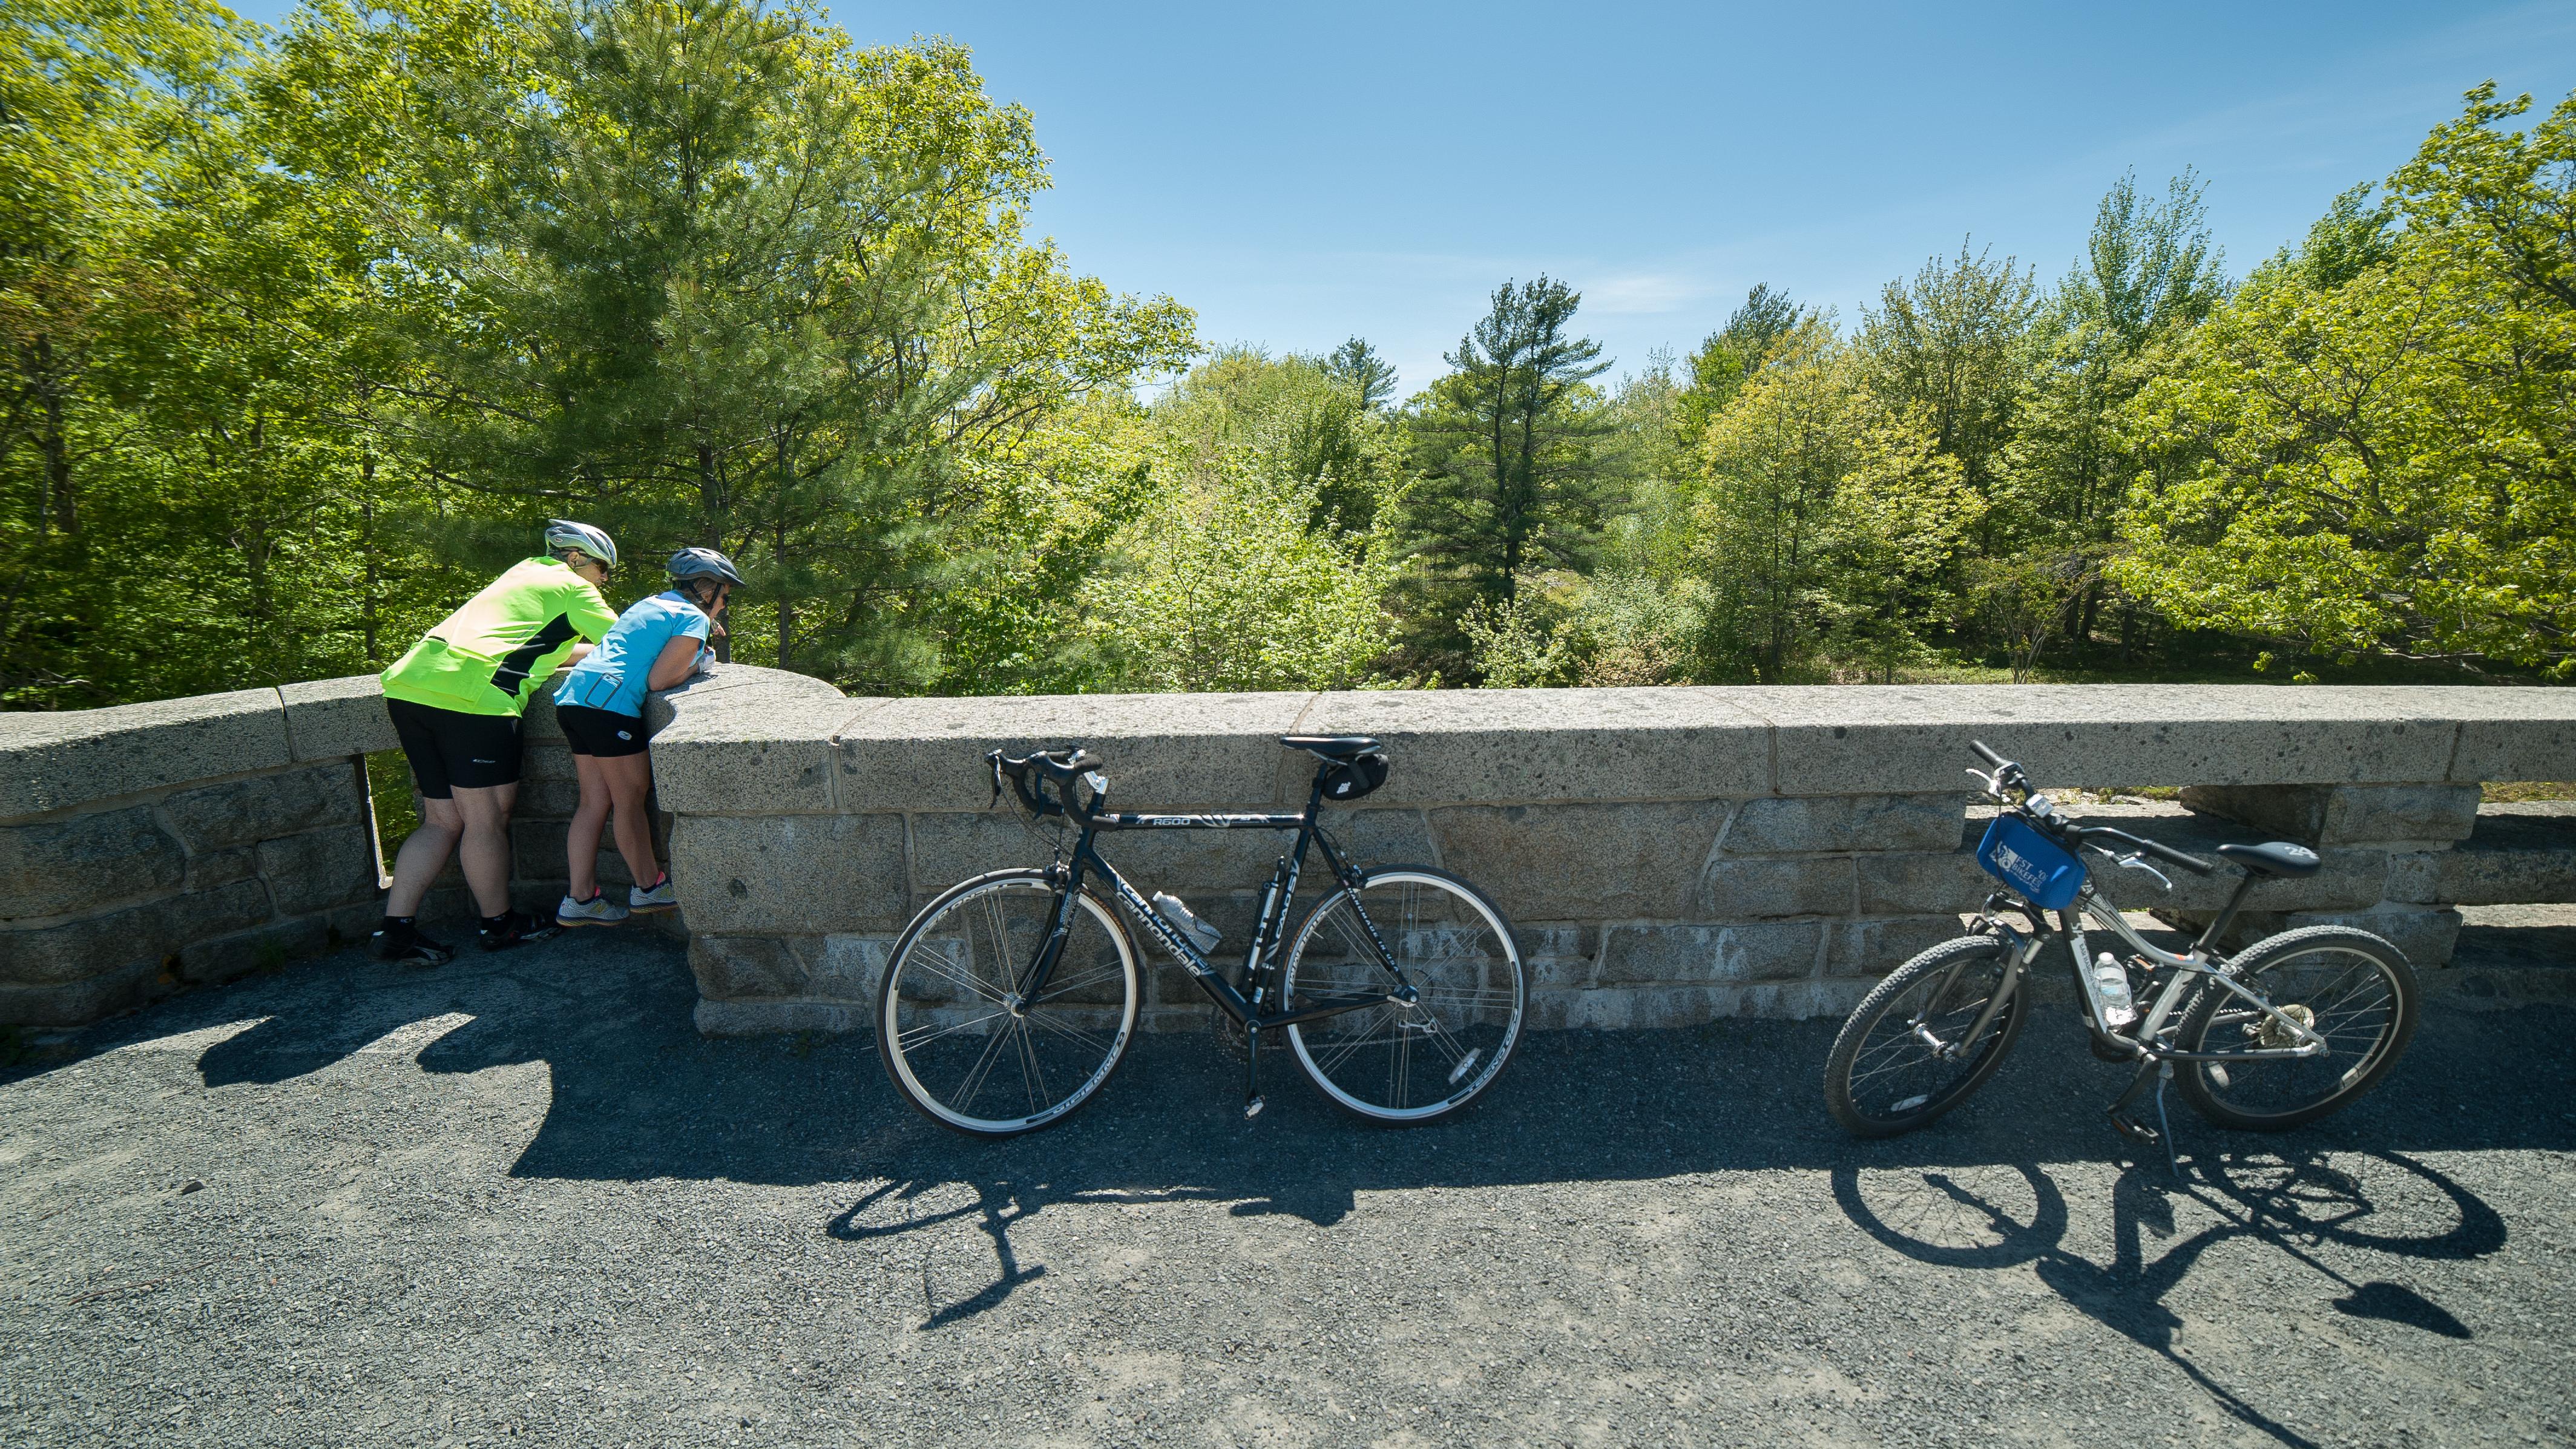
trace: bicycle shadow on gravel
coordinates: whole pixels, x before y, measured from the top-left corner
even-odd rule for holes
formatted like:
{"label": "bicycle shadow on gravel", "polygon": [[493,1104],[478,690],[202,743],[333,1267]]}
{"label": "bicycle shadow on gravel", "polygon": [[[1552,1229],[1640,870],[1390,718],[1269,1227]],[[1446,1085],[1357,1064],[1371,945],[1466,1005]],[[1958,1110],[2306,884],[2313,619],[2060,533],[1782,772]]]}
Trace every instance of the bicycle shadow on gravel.
{"label": "bicycle shadow on gravel", "polygon": [[[2509,1235],[2503,1219],[2486,1201],[2441,1171],[2403,1152],[2307,1142],[2295,1134],[2267,1141],[2234,1136],[2225,1146],[2183,1154],[2178,1183],[2161,1157],[2131,1164],[2112,1188],[2113,1258],[2106,1266],[2064,1246],[2070,1216],[2064,1196],[2036,1162],[1978,1164],[1955,1169],[1847,1164],[1831,1172],[1833,1197],[1851,1223],[1883,1247],[1918,1261],[1959,1269],[1993,1270],[2025,1265],[2064,1303],[2154,1352],[2191,1378],[2229,1415],[2285,1445],[2313,1442],[2270,1417],[2179,1349],[2176,1339],[2187,1321],[2165,1302],[2214,1247],[2245,1238],[2298,1263],[2344,1294],[2326,1305],[2347,1316],[2387,1321],[2456,1340],[2474,1336],[2454,1314],[2407,1285],[2376,1279],[2358,1282],[2319,1255],[2322,1244],[2413,1260],[2469,1261],[2501,1251]],[[2146,1236],[2174,1239],[2176,1198],[2195,1202],[2217,1220],[2147,1257]]]}
{"label": "bicycle shadow on gravel", "polygon": [[[1836,1023],[1733,1020],[1668,1032],[1534,1034],[1490,1097],[1453,1121],[1393,1132],[1345,1119],[1306,1088],[1285,1056],[1265,1061],[1269,1110],[1255,1123],[1241,1119],[1242,1070],[1202,1032],[1144,1037],[1097,1102],[1052,1130],[999,1143],[964,1140],[921,1120],[892,1093],[868,1037],[703,1039],[691,1023],[697,993],[678,943],[633,932],[592,932],[421,973],[380,966],[351,953],[173,999],[82,1036],[84,1056],[130,1047],[191,1051],[205,1087],[268,1092],[290,1114],[306,1079],[352,1062],[416,1064],[430,1090],[371,1071],[369,1090],[419,1094],[424,1133],[444,1131],[435,1079],[527,1064],[545,1068],[546,1110],[509,1170],[517,1178],[589,1181],[710,1180],[797,1187],[848,1184],[852,1197],[816,1228],[855,1241],[915,1229],[934,1196],[950,1222],[969,1216],[995,1241],[993,1285],[942,1320],[967,1318],[1036,1274],[1007,1244],[1011,1226],[1055,1204],[1160,1200],[1223,1202],[1237,1215],[1282,1214],[1329,1229],[1369,1193],[1594,1181],[1642,1181],[1744,1170],[1974,1172],[2117,1160],[2122,1148],[2100,1116],[2125,1073],[2091,1060],[2073,1023],[2042,1017],[1982,1095],[1928,1131],[1889,1143],[1854,1144],[1824,1117],[1817,1078]],[[2576,1067],[2566,1007],[2502,1012],[2430,1011],[2409,1057],[2369,1099],[2290,1140],[2324,1149],[2405,1154],[2472,1149],[2576,1149]],[[2342,1312],[2435,1319],[2367,1284],[2358,1284]],[[2220,1134],[2176,1118],[2187,1151]]]}

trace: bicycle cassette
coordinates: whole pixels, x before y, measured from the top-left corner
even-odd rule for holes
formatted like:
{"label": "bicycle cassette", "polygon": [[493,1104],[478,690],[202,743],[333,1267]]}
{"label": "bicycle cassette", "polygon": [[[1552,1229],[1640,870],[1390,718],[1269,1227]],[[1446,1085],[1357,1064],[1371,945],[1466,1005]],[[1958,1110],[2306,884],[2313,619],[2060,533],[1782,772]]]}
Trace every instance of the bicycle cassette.
{"label": "bicycle cassette", "polygon": [[1244,1026],[1223,1009],[1211,1003],[1208,1009],[1209,1029],[1222,1049],[1235,1061],[1241,1062],[1249,1060],[1249,1050]]}

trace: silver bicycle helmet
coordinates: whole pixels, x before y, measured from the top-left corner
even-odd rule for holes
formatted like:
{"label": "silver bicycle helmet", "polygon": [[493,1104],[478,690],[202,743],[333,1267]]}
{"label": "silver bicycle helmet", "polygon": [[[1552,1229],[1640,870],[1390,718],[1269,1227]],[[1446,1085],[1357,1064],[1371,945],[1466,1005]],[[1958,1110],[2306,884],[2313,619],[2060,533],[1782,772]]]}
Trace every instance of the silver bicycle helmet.
{"label": "silver bicycle helmet", "polygon": [[666,565],[666,575],[675,583],[707,578],[717,579],[736,586],[747,586],[746,582],[726,556],[712,549],[693,547],[683,549],[672,555]]}
{"label": "silver bicycle helmet", "polygon": [[564,519],[549,520],[543,538],[549,551],[576,548],[607,565],[614,566],[619,561],[616,546],[605,532],[591,525]]}

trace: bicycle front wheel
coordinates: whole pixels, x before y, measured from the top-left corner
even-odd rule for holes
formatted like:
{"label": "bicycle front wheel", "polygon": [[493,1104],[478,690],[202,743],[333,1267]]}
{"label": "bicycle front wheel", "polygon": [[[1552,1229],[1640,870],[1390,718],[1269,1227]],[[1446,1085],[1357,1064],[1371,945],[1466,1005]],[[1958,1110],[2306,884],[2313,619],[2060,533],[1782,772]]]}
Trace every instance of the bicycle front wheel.
{"label": "bicycle front wheel", "polygon": [[1132,1039],[1140,997],[1137,950],[1116,914],[1086,890],[1073,897],[1062,954],[1048,979],[1032,993],[1025,982],[1052,929],[1062,890],[1037,869],[983,875],[956,886],[926,907],[901,935],[879,985],[877,1045],[896,1090],[918,1111],[954,1131],[981,1137],[1007,1137],[1056,1123],[1091,1099],[1112,1075]]}
{"label": "bicycle front wheel", "polygon": [[2326,1053],[2312,1058],[2251,1057],[2230,1061],[2225,1054],[2275,1050],[2296,1045],[2296,1034],[2245,999],[2214,985],[2205,985],[2176,1038],[2181,1050],[2222,1054],[2221,1059],[2177,1063],[2176,1088],[2189,1104],[2217,1125],[2248,1130],[2282,1130],[2318,1120],[2355,1100],[2383,1078],[2408,1045],[2417,1020],[2417,982],[2401,951],[2380,936],[2346,927],[2309,927],[2263,939],[2233,960],[2237,980],[2283,1014],[2299,1017],[2329,1044]]}
{"label": "bicycle front wheel", "polygon": [[1284,972],[1281,1004],[1290,1011],[1384,991],[1397,984],[1390,963],[1418,995],[1411,1002],[1387,1002],[1286,1028],[1291,1050],[1309,1081],[1329,1100],[1350,1113],[1381,1123],[1415,1125],[1464,1108],[1495,1081],[1517,1044],[1524,1020],[1527,986],[1522,958],[1503,914],[1468,882],[1431,867],[1404,866],[1369,871],[1356,890],[1338,890],[1312,908],[1294,937]]}
{"label": "bicycle front wheel", "polygon": [[1996,937],[1980,935],[1953,940],[1931,948],[1895,970],[1867,995],[1844,1024],[1830,1052],[1825,1072],[1825,1097],[1830,1115],[1849,1132],[1862,1137],[1890,1136],[1925,1126],[1965,1100],[1997,1070],[2021,1030],[2025,1011],[2017,985],[1973,1040],[1968,1037],[2006,982],[2009,947]]}

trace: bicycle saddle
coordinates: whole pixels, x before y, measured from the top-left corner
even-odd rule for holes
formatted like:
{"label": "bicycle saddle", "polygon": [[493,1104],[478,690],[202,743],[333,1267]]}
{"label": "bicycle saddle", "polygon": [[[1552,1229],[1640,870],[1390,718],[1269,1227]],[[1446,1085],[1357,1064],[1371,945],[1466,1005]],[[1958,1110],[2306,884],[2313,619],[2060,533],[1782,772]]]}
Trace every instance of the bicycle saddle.
{"label": "bicycle saddle", "polygon": [[2315,874],[2321,867],[2320,856],[2303,846],[2285,842],[2270,842],[2257,845],[2224,844],[2218,847],[2218,853],[2249,871],[2265,875],[2288,878],[2303,878]]}
{"label": "bicycle saddle", "polygon": [[1381,743],[1374,738],[1362,736],[1288,736],[1280,738],[1282,745],[1287,748],[1304,750],[1327,760],[1343,761],[1382,751]]}

